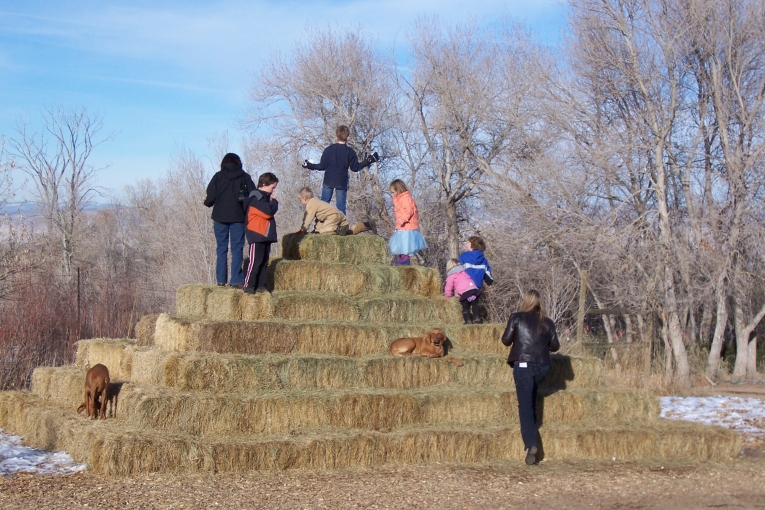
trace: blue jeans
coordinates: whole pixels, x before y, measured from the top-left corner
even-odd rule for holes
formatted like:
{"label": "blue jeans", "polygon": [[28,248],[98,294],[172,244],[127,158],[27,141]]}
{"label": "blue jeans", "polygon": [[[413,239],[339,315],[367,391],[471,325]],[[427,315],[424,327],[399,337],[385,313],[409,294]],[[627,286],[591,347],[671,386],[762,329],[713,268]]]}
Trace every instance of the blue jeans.
{"label": "blue jeans", "polygon": [[333,191],[336,191],[336,207],[344,214],[346,214],[346,210],[347,190],[343,189],[331,188],[324,186],[323,185],[322,190],[321,200],[329,204],[333,195]]}
{"label": "blue jeans", "polygon": [[[515,361],[513,369],[513,373],[518,403],[519,416],[522,438],[526,449],[538,446],[537,429],[537,408],[538,386],[545,378],[551,369],[550,365],[538,363]],[[526,367],[518,366],[522,363],[526,363]]]}
{"label": "blue jeans", "polygon": [[243,255],[243,250],[245,239],[245,223],[222,223],[214,221],[214,231],[217,244],[216,251],[216,282],[219,284],[225,284],[228,280],[228,270],[227,272],[229,240],[231,245],[231,285],[239,284],[243,284],[244,280],[242,269]]}

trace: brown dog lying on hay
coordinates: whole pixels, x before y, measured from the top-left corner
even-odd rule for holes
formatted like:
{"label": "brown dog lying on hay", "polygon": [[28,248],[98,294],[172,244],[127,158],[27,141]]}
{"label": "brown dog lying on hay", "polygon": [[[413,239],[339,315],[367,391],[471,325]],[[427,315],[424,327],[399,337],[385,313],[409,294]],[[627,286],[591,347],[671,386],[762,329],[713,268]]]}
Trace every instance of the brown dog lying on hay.
{"label": "brown dog lying on hay", "polygon": [[[445,345],[447,338],[443,330],[434,327],[425,337],[401,338],[397,339],[392,342],[389,348],[390,355],[398,357],[409,356],[422,356],[432,358],[440,358],[445,356]],[[460,361],[448,356],[447,360],[460,366],[464,364]]]}
{"label": "brown dog lying on hay", "polygon": [[102,364],[96,364],[87,371],[85,383],[85,391],[84,402],[77,409],[78,414],[85,410],[89,418],[94,419],[106,419],[107,395],[107,391],[110,381],[108,368]]}

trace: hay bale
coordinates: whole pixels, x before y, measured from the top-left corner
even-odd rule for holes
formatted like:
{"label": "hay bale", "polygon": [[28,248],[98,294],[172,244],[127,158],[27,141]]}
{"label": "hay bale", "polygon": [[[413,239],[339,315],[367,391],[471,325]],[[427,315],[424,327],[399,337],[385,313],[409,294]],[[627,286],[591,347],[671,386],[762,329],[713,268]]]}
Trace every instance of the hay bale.
{"label": "hay bale", "polygon": [[362,322],[390,322],[395,323],[408,322],[419,323],[462,324],[461,307],[457,301],[440,296],[427,298],[399,293],[384,295],[367,295],[357,298],[358,305],[360,312],[360,318]]}
{"label": "hay bale", "polygon": [[266,321],[250,322],[232,322],[220,323],[203,321],[193,325],[189,336],[195,346],[195,350],[225,353],[260,354],[276,352],[281,353],[292,352],[296,343],[297,335],[296,325],[287,323]]}
{"label": "hay bale", "polygon": [[196,284],[184,285],[178,287],[176,293],[176,313],[179,315],[204,317],[207,312],[207,298],[210,293],[217,289],[217,286]]}
{"label": "hay bale", "polygon": [[[0,426],[7,432],[24,436],[25,444],[55,450],[65,450],[78,462],[86,462],[93,472],[109,476],[128,476],[151,472],[179,473],[297,469],[324,469],[374,467],[392,463],[420,464],[430,462],[482,463],[503,460],[521,461],[524,447],[516,425],[483,428],[452,426],[424,427],[407,427],[388,433],[369,431],[342,431],[328,426],[320,430],[268,436],[195,436],[125,426],[114,420],[93,421],[47,406],[29,392],[0,392]],[[623,461],[647,459],[671,459],[677,461],[717,461],[735,459],[741,447],[741,437],[733,431],[694,424],[658,420],[641,426],[546,425],[540,430],[545,457],[551,460],[584,460],[616,458]]]}
{"label": "hay bale", "polygon": [[84,386],[86,371],[76,365],[66,367],[41,367],[34,369],[32,377],[32,392],[42,400],[74,411],[84,400]]}
{"label": "hay bale", "polygon": [[314,234],[301,235],[289,234],[282,237],[282,258],[293,260],[311,260],[327,262],[340,262],[358,265],[367,264],[388,264],[390,260],[387,244],[383,238],[371,235],[341,236]]}
{"label": "hay bale", "polygon": [[326,262],[310,260],[294,260],[280,259],[274,266],[274,291],[294,291],[339,293],[353,296],[363,291],[365,286],[365,274],[361,267],[344,263]]}
{"label": "hay bale", "polygon": [[106,366],[109,370],[110,378],[115,381],[129,380],[131,371],[132,356],[136,346],[135,341],[130,339],[108,339],[101,338],[95,339],[81,340],[77,342],[77,351],[75,365],[86,371],[93,366],[100,363]]}
{"label": "hay bale", "polygon": [[333,354],[347,356],[362,356],[382,352],[388,350],[388,335],[385,328],[376,325],[360,324],[339,324],[310,322],[301,324],[297,329],[296,343],[293,352],[300,353],[325,354]]}
{"label": "hay bale", "polygon": [[291,260],[281,259],[274,266],[274,283],[276,291],[318,291],[343,294],[353,296],[362,293],[379,293],[402,292],[423,296],[436,296],[441,294],[441,282],[440,275],[436,269],[414,266],[369,265],[358,266],[342,263],[326,262],[307,260]]}
{"label": "hay bale", "polygon": [[253,321],[265,319],[272,317],[272,294],[267,292],[265,293],[247,294],[243,293],[240,299],[241,315],[241,319],[245,321]]}
{"label": "hay bale", "polygon": [[340,294],[299,292],[279,292],[272,295],[272,312],[275,318],[290,320],[316,320],[321,321],[325,320],[349,322],[359,321],[359,311],[353,299],[347,296]]}
{"label": "hay bale", "polygon": [[207,299],[206,318],[214,321],[235,321],[242,320],[242,309],[240,305],[240,300],[245,294],[242,290],[233,288],[219,287],[214,290],[207,295]]}
{"label": "hay bale", "polygon": [[456,348],[461,351],[477,351],[496,354],[504,354],[506,357],[509,352],[509,348],[503,345],[501,341],[502,334],[504,333],[505,325],[497,323],[487,323],[483,324],[470,325],[459,328],[459,333],[452,341]]}
{"label": "hay bale", "polygon": [[196,338],[190,333],[195,320],[185,317],[163,313],[157,319],[155,331],[155,345],[166,350],[195,350],[198,346],[196,342]]}
{"label": "hay bale", "polygon": [[154,344],[154,336],[156,325],[156,321],[160,314],[150,314],[142,317],[136,325],[135,328],[136,345],[143,346],[149,346]]}

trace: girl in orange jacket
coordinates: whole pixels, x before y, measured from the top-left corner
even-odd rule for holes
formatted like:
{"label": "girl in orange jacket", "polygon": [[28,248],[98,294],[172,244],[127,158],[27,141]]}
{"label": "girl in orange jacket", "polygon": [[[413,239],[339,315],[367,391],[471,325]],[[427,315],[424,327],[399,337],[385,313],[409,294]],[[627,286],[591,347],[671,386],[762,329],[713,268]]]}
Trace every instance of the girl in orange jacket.
{"label": "girl in orange jacket", "polygon": [[394,264],[409,265],[410,257],[427,248],[427,244],[419,229],[418,209],[403,181],[396,179],[390,183],[390,190],[393,196],[395,223],[395,231],[388,243],[390,252],[395,255]]}

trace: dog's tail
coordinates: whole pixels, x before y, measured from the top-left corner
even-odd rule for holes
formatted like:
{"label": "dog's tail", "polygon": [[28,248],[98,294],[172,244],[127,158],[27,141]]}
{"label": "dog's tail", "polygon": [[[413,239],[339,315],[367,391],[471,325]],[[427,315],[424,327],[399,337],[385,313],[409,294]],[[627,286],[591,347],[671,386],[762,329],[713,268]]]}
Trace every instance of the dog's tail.
{"label": "dog's tail", "polygon": [[77,410],[77,413],[80,414],[85,410],[86,406],[86,404],[84,403],[80,405]]}
{"label": "dog's tail", "polygon": [[461,367],[465,364],[460,360],[452,357],[446,357],[446,361],[452,363],[453,363],[459,367]]}

